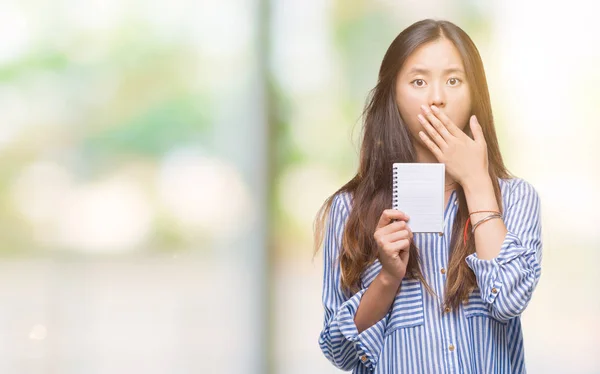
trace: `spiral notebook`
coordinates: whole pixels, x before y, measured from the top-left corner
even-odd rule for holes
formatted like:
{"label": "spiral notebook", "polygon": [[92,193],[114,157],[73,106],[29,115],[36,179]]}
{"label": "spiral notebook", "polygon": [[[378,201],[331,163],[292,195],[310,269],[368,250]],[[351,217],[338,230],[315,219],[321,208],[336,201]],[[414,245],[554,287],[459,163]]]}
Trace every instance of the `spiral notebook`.
{"label": "spiral notebook", "polygon": [[420,232],[443,232],[444,218],[444,194],[445,164],[441,163],[393,163],[393,202],[392,207],[406,213],[410,217],[408,224],[413,233]]}

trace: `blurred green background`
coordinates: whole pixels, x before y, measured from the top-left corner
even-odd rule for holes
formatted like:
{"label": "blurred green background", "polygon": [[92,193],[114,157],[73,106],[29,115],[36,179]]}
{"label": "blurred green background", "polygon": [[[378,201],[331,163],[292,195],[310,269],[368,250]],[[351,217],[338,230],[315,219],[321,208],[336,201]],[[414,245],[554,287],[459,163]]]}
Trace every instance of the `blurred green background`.
{"label": "blurred green background", "polygon": [[136,1],[132,0],[4,0],[0,9],[0,305],[0,371],[10,373],[335,373],[316,344],[322,325],[320,254],[312,260],[312,221],[323,200],[355,174],[360,138],[360,115],[386,49],[400,31],[422,18],[448,19],[462,27],[477,44],[485,64],[500,145],[509,170],[536,186],[543,203],[544,258],[542,280],[523,318],[527,363],[530,373],[600,373],[600,294],[597,290],[600,235],[595,218],[600,207],[598,158],[600,62],[600,24],[596,21],[593,2],[575,0],[567,3],[455,0],[451,1],[221,0]]}

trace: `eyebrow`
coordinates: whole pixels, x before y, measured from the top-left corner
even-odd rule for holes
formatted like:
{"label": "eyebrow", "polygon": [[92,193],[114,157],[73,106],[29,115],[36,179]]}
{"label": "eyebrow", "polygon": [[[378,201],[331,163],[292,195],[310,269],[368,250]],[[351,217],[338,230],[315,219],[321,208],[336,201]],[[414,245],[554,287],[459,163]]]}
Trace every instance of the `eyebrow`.
{"label": "eyebrow", "polygon": [[[409,70],[407,74],[421,74],[425,75],[431,71],[427,69],[419,67],[414,67]],[[456,67],[453,67],[446,69],[442,72],[446,73],[452,73],[456,72],[464,74],[464,71],[460,68]]]}

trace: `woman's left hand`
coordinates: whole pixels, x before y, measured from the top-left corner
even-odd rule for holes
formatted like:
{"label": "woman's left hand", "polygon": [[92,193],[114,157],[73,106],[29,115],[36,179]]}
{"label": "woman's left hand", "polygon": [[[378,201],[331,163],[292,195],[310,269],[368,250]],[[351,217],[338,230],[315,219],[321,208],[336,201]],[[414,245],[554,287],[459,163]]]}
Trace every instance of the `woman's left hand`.
{"label": "woman's left hand", "polygon": [[459,183],[464,186],[464,183],[472,178],[483,176],[489,176],[487,147],[481,126],[474,115],[469,120],[474,139],[472,139],[458,127],[443,113],[435,106],[428,107],[423,105],[421,108],[424,115],[419,114],[419,120],[425,130],[418,133],[421,138],[430,150],[440,162],[445,164],[446,171]]}

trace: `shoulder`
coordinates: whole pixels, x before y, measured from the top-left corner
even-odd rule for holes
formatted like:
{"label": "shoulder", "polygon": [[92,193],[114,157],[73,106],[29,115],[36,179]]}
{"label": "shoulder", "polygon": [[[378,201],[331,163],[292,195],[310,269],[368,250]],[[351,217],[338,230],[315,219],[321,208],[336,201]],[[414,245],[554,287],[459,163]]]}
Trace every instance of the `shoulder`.
{"label": "shoulder", "polygon": [[505,205],[509,205],[521,200],[529,200],[538,203],[539,201],[539,194],[535,187],[529,182],[522,178],[515,177],[506,179],[498,178],[501,190],[503,201]]}
{"label": "shoulder", "polygon": [[331,210],[334,213],[340,214],[343,216],[347,216],[351,210],[352,202],[352,194],[348,192],[344,191],[338,193],[334,195],[332,199]]}

